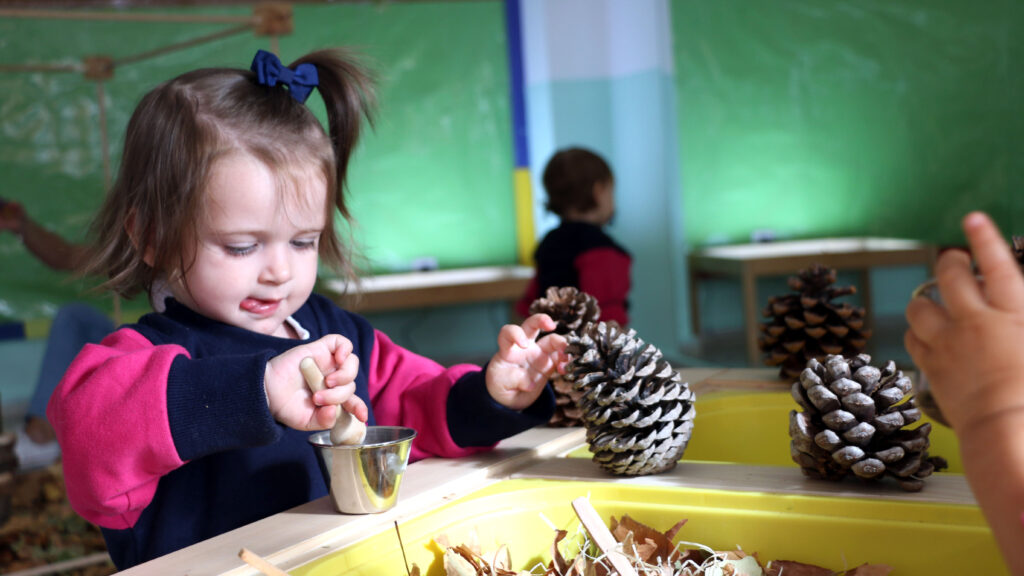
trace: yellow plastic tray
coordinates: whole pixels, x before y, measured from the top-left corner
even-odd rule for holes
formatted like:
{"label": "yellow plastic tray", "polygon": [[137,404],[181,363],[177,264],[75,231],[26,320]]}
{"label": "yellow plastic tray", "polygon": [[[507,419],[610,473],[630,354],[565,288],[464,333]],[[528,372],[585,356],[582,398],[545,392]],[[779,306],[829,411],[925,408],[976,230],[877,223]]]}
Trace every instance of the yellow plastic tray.
{"label": "yellow plastic tray", "polygon": [[[998,575],[1007,573],[991,534],[976,506],[722,491],[616,483],[538,480],[505,480],[399,525],[409,563],[416,563],[424,574],[443,575],[440,552],[431,539],[445,533],[453,545],[477,540],[486,552],[508,544],[516,569],[527,569],[549,561],[553,532],[546,521],[575,534],[579,524],[569,503],[578,496],[588,496],[603,518],[626,514],[663,532],[683,517],[689,520],[676,538],[717,548],[756,551],[761,559],[789,559],[818,564],[838,571],[867,562],[888,564],[894,568],[893,575],[973,574]],[[406,570],[393,528],[291,571],[295,576],[358,575],[405,575]]]}
{"label": "yellow plastic tray", "polygon": [[[692,436],[682,460],[778,466],[797,466],[790,457],[789,411],[799,408],[788,392],[751,392],[717,391],[698,397],[696,404],[697,413]],[[963,470],[956,438],[951,430],[923,416],[922,421],[932,422],[930,455],[945,457],[950,467],[943,472],[962,474]],[[585,446],[570,453],[570,457],[589,458],[593,456]]]}

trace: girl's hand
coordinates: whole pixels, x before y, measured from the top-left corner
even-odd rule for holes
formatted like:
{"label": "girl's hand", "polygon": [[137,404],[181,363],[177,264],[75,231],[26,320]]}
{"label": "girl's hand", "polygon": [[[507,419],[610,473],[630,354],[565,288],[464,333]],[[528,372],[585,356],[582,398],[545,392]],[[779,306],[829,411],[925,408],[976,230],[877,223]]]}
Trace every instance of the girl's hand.
{"label": "girl's hand", "polygon": [[485,376],[488,392],[500,404],[514,410],[521,410],[531,405],[541,393],[552,373],[564,371],[567,357],[564,353],[567,343],[563,335],[549,334],[537,341],[540,331],[553,331],[557,325],[547,314],[537,314],[527,318],[521,326],[509,324],[502,328],[498,337],[498,351],[491,359]]}
{"label": "girl's hand", "polygon": [[[287,426],[300,430],[320,430],[330,428],[338,417],[340,409],[344,409],[363,422],[368,419],[368,409],[362,399],[355,395],[355,379],[360,361],[352,352],[352,343],[342,335],[330,334],[310,343],[295,347],[273,358],[267,364],[264,384],[271,414],[278,421]],[[301,360],[307,356],[312,357],[325,376],[325,389],[315,394],[310,390],[299,367]]]}
{"label": "girl's hand", "polygon": [[936,399],[953,428],[959,432],[1003,412],[1024,409],[1024,356],[1020,348],[1024,338],[1024,277],[1007,244],[992,221],[982,213],[973,213],[964,218],[963,227],[984,281],[983,285],[976,280],[969,255],[959,250],[947,251],[937,261],[935,274],[945,307],[925,298],[915,298],[907,305],[906,316],[910,327],[905,336],[905,345],[916,365],[927,375]]}

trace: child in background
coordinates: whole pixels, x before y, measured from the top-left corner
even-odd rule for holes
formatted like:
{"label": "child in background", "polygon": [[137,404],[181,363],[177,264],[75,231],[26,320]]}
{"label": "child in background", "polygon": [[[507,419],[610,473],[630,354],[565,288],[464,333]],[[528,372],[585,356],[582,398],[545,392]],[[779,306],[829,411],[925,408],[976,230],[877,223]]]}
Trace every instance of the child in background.
{"label": "child in background", "polygon": [[[143,97],[128,125],[119,176],[93,224],[95,253],[86,272],[107,278],[106,287],[128,295],[163,283],[169,293],[164,312],[149,314],[81,351],[50,401],[48,413],[62,447],[68,496],[76,512],[102,528],[113,561],[121,570],[328,494],[307,431],[329,428],[342,408],[368,424],[409,426],[418,430],[411,457],[456,457],[487,449],[502,439],[548,420],[553,411],[553,398],[545,385],[551,373],[565,364],[564,338],[537,335],[556,326],[548,316],[538,315],[500,329],[497,352],[484,369],[466,364],[447,368],[400,348],[362,318],[313,293],[319,258],[338,269],[349,270],[350,250],[337,238],[334,209],[349,218],[343,193],[348,161],[372,101],[372,81],[357,62],[337,51],[313,51],[286,69],[274,55],[260,50],[250,71],[223,68],[192,71],[159,86]],[[311,395],[298,365],[309,355],[326,375],[325,389]],[[329,136],[303,102],[316,87],[327,109]]]}
{"label": "child in background", "polygon": [[615,242],[602,228],[611,221],[615,211],[614,177],[607,163],[598,154],[582,148],[568,148],[559,151],[550,159],[543,173],[543,184],[548,196],[546,208],[561,218],[560,225],[548,233],[533,254],[537,272],[516,306],[516,312],[525,317],[532,302],[543,295],[549,287],[572,286],[595,297],[601,309],[601,320],[614,321],[625,327],[629,322],[628,310],[631,258],[628,252]]}
{"label": "child in background", "polygon": [[944,306],[925,298],[913,298],[905,311],[910,328],[905,335],[905,346],[919,369],[927,376],[936,400],[958,439],[965,475],[1001,549],[1011,574],[1024,575],[1024,349],[1024,275],[995,225],[985,214],[974,212],[965,217],[962,225],[984,282],[977,282],[969,254],[955,249],[941,254],[934,270]]}

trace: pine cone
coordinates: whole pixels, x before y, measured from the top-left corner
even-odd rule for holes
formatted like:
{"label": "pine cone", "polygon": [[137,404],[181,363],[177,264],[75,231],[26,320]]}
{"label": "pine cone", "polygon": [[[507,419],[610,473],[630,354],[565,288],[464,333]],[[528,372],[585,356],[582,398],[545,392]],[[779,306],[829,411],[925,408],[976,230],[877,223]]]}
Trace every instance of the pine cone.
{"label": "pine cone", "polygon": [[544,313],[548,315],[558,324],[555,333],[563,335],[573,332],[578,332],[587,325],[598,321],[601,312],[597,300],[587,293],[578,291],[575,287],[549,287],[544,297],[538,299],[531,303],[529,310],[530,314]]}
{"label": "pine cone", "polygon": [[[548,314],[557,324],[555,333],[565,335],[571,332],[575,332],[597,321],[600,316],[600,308],[596,299],[584,292],[580,292],[574,287],[548,287],[545,296],[534,301],[529,308],[530,314],[543,313]],[[573,384],[560,375],[556,374],[551,378],[556,402],[555,411],[548,424],[553,427],[582,426],[582,412],[575,404],[581,394],[574,391]]]}
{"label": "pine cone", "polygon": [[871,332],[864,328],[864,309],[847,303],[833,303],[832,299],[856,293],[854,286],[832,287],[837,278],[835,270],[815,264],[789,279],[788,284],[796,293],[771,298],[761,315],[772,319],[761,325],[760,349],[766,353],[765,364],[780,367],[780,377],[786,379],[797,378],[810,359],[821,361],[828,355],[836,354],[852,357],[862,351]]}
{"label": "pine cone", "polygon": [[567,352],[570,357],[566,377],[581,395],[578,401],[594,461],[613,474],[631,476],[659,473],[673,468],[683,454],[691,435],[695,413],[693,392],[662,356],[660,350],[639,338],[634,330],[623,331],[616,325],[600,322],[587,326],[579,334],[569,332]]}
{"label": "pine cone", "polygon": [[791,456],[807,476],[838,480],[851,473],[865,480],[893,477],[906,491],[919,491],[923,486],[923,479],[936,470],[948,466],[942,457],[928,457],[930,423],[925,423],[911,430],[903,427],[920,420],[921,414],[912,395],[903,403],[911,389],[911,381],[889,361],[883,370],[870,365],[870,356],[862,354],[849,360],[839,355],[828,355],[822,364],[812,358],[790,390],[794,400],[803,408],[802,412],[790,411]]}

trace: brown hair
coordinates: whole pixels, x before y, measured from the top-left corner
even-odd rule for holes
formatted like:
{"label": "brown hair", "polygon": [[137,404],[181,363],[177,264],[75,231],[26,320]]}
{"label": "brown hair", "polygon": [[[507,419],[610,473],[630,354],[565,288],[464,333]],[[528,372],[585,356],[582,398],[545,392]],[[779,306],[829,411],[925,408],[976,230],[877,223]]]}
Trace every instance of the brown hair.
{"label": "brown hair", "polygon": [[[346,176],[349,158],[357,142],[364,117],[372,123],[373,81],[368,71],[351,55],[335,49],[309,53],[291,64],[311,63],[317,67],[320,93],[326,106],[329,136],[309,108],[292,97],[284,86],[260,86],[253,71],[213,67],[189,72],[160,85],[145,95],[128,122],[119,174],[90,229],[94,241],[83,273],[109,278],[102,286],[127,297],[149,288],[162,276],[173,278],[184,274],[191,265],[184,249],[195,236],[203,204],[203,195],[212,165],[227,154],[243,150],[287,179],[293,167],[314,167],[321,171],[328,187],[328,220],[320,240],[320,256],[325,263],[345,276],[353,277],[352,244],[339,239],[332,204],[349,223],[352,219],[345,201]],[[154,256],[150,267],[142,257],[149,252]]]}
{"label": "brown hair", "polygon": [[554,154],[545,167],[542,179],[548,198],[545,208],[561,217],[571,210],[586,211],[595,207],[594,186],[598,183],[611,183],[614,178],[609,166],[600,156],[587,149],[575,147],[560,150]]}

